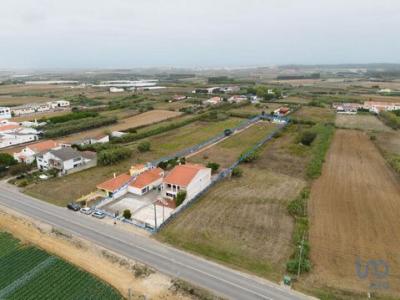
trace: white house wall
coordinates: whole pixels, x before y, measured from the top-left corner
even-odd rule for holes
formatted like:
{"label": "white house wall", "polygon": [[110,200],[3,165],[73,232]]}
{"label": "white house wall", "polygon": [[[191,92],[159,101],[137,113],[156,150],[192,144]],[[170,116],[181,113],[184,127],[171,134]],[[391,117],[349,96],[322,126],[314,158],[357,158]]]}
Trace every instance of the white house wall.
{"label": "white house wall", "polygon": [[207,187],[211,182],[211,169],[207,168],[208,169],[203,169],[199,171],[189,184],[186,189],[187,195],[186,199],[187,201],[191,199]]}

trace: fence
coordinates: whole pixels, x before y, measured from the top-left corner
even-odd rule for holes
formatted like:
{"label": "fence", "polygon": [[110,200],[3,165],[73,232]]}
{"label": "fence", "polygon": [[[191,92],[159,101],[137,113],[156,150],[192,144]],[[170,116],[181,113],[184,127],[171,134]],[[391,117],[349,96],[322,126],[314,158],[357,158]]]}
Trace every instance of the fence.
{"label": "fence", "polygon": [[[235,168],[243,161],[250,156],[254,154],[257,150],[285,128],[288,124],[289,120],[285,118],[285,122],[278,126],[278,128],[255,145],[249,150],[245,154],[241,155],[239,159],[213,179],[209,185],[203,190],[194,197],[187,202],[182,204],[158,227],[153,232],[158,232],[165,226],[173,220],[183,211],[198,201],[209,189],[222,180],[230,175]],[[264,118],[270,118],[265,116],[258,116],[257,119]]]}

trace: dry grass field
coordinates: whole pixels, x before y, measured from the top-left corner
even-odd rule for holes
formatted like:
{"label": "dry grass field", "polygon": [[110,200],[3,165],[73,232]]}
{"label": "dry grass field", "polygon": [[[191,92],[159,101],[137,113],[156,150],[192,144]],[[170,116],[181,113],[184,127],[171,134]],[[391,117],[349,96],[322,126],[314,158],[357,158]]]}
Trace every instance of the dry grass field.
{"label": "dry grass field", "polygon": [[243,113],[248,113],[256,115],[262,113],[262,111],[269,113],[274,110],[275,110],[283,105],[282,104],[276,103],[263,103],[258,106],[257,108],[256,106],[252,104],[237,108],[230,110],[230,112]]}
{"label": "dry grass field", "polygon": [[379,120],[376,116],[370,115],[351,115],[337,114],[335,124],[337,127],[349,129],[357,129],[367,131],[376,131],[389,132],[394,131],[388,127]]}
{"label": "dry grass field", "polygon": [[55,100],[54,99],[47,97],[27,96],[18,96],[14,97],[10,96],[0,96],[0,105],[5,106],[15,106],[27,104],[32,103],[41,103],[51,101]]}
{"label": "dry grass field", "polygon": [[248,270],[260,275],[276,280],[280,279],[284,271],[286,261],[292,250],[290,241],[293,228],[293,221],[286,211],[287,200],[296,196],[305,185],[302,180],[269,171],[265,165],[255,164],[257,165],[243,167],[244,173],[243,178],[226,180],[219,184],[202,197],[202,200],[187,210],[163,230],[158,237],[166,242],[217,260],[235,267]]}
{"label": "dry grass field", "polygon": [[305,120],[310,120],[316,122],[333,122],[335,119],[335,114],[333,110],[329,108],[325,108],[308,106],[303,106],[303,107],[291,115],[294,119]]}
{"label": "dry grass field", "polygon": [[[368,101],[387,102],[394,102],[399,103],[400,101],[400,96],[386,96],[374,94],[369,94],[367,95],[361,95],[364,101]],[[399,83],[399,87],[400,89],[400,85]]]}
{"label": "dry grass field", "polygon": [[281,280],[285,270],[286,263],[293,250],[292,237],[294,221],[287,211],[288,202],[296,197],[306,185],[305,170],[309,157],[307,150],[291,155],[293,145],[299,129],[298,125],[293,125],[280,137],[271,141],[261,151],[259,157],[255,162],[241,165],[244,174],[241,178],[227,179],[219,183],[208,191],[198,202],[184,212],[167,226],[158,234],[157,238],[163,241],[234,267],[274,280]]}
{"label": "dry grass field", "polygon": [[190,157],[189,161],[206,165],[207,163],[212,162],[220,164],[221,168],[225,168],[229,166],[245,151],[272,132],[276,127],[274,124],[267,122],[259,122],[241,132],[236,134],[213,146],[199,153],[194,156]]}
{"label": "dry grass field", "polygon": [[[400,258],[399,254],[400,244],[400,235],[398,229],[400,225],[400,192],[399,179],[387,165],[378,150],[365,133],[359,131],[337,130],[323,168],[322,176],[313,184],[309,203],[311,255],[313,266],[313,272],[308,279],[312,285],[319,283],[326,286],[347,290],[366,292],[372,290],[383,293],[397,293],[397,299],[400,291]],[[365,271],[365,265],[370,260],[384,260],[389,268],[387,276],[381,274],[385,271],[382,265],[378,265],[378,270],[371,265],[365,280],[357,276],[355,264],[358,258],[362,263],[361,273]],[[376,289],[368,287],[372,284],[379,285]]]}
{"label": "dry grass field", "polygon": [[86,137],[94,137],[102,134],[105,132],[118,131],[125,130],[131,128],[139,127],[163,121],[172,118],[182,115],[178,112],[159,110],[153,110],[144,113],[123,119],[119,120],[117,124],[106,127],[97,128],[92,130],[85,131],[67,136],[58,139],[67,142],[73,142],[82,139]]}

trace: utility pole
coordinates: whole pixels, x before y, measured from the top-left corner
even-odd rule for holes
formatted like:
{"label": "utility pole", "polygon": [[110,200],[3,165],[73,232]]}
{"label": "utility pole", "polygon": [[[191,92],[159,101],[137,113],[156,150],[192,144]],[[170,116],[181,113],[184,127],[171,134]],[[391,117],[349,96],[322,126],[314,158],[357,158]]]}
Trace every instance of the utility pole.
{"label": "utility pole", "polygon": [[303,235],[300,248],[299,260],[298,267],[297,277],[298,279],[300,275],[301,265],[302,256],[304,241],[304,233]]}
{"label": "utility pole", "polygon": [[156,208],[156,204],[155,203],[153,204],[154,210],[154,215],[155,227],[155,231],[157,228],[157,217]]}

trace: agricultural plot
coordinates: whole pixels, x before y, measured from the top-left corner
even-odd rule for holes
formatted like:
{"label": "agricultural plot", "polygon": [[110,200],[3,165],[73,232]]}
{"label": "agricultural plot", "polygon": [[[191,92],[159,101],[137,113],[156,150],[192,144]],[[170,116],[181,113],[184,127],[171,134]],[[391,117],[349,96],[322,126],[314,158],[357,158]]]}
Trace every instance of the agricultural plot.
{"label": "agricultural plot", "polygon": [[[398,178],[385,162],[382,156],[366,134],[359,131],[337,130],[323,168],[322,176],[313,184],[309,203],[310,225],[311,258],[314,266],[310,281],[322,285],[352,291],[365,292],[373,290],[378,293],[384,293],[395,294],[397,299],[400,291],[400,283],[398,275],[400,271],[400,261],[398,253],[400,246],[400,237],[398,231],[400,224],[398,213],[400,209],[400,190]],[[369,276],[362,276],[369,261],[371,264]],[[379,263],[377,274],[372,269],[375,262]],[[357,274],[357,261],[360,269]],[[387,273],[384,266],[388,266]]]}
{"label": "agricultural plot", "polygon": [[212,188],[195,204],[186,210],[168,225],[158,234],[157,238],[163,241],[237,268],[251,272],[275,280],[280,280],[285,272],[286,263],[293,251],[292,240],[294,225],[293,218],[287,213],[287,206],[290,200],[294,199],[306,185],[305,168],[310,159],[311,149],[305,149],[292,154],[292,146],[295,142],[297,134],[302,126],[293,124],[281,137],[274,139],[260,151],[258,159],[251,163],[239,165],[243,172],[242,178],[226,179]]}
{"label": "agricultural plot", "polygon": [[21,300],[34,299],[122,299],[121,295],[110,286],[100,281],[93,276],[56,257],[50,255],[42,250],[29,246],[23,246],[18,241],[8,234],[0,232],[0,299],[21,299]]}
{"label": "agricultural plot", "polygon": [[303,107],[294,113],[292,115],[293,119],[303,120],[307,121],[308,120],[315,122],[334,122],[335,118],[335,114],[333,110],[329,108],[316,107],[308,106],[303,106]]}
{"label": "agricultural plot", "polygon": [[276,125],[265,121],[257,123],[235,135],[226,139],[219,143],[189,158],[189,162],[200,163],[206,165],[210,162],[218,163],[223,168],[228,167],[238,159],[240,155],[252,146],[272,132],[276,127]]}
{"label": "agricultural plot", "polygon": [[263,103],[258,105],[251,104],[230,110],[229,112],[238,113],[243,113],[250,114],[259,115],[264,111],[268,114],[272,112],[283,105],[276,103]]}
{"label": "agricultural plot", "polygon": [[356,115],[350,115],[338,114],[336,117],[335,124],[337,127],[349,129],[357,129],[367,131],[388,132],[393,131],[380,121],[376,116],[360,114]]}
{"label": "agricultural plot", "polygon": [[130,117],[120,120],[117,124],[110,126],[98,128],[91,130],[86,131],[60,138],[60,140],[67,142],[72,142],[83,139],[87,137],[97,136],[102,134],[106,131],[110,132],[113,131],[122,131],[127,129],[139,127],[163,121],[178,116],[182,114],[178,112],[159,110],[153,110],[141,114]]}
{"label": "agricultural plot", "polygon": [[[229,118],[222,121],[209,122],[203,121],[198,121],[172,131],[167,132],[151,137],[147,139],[153,146],[151,151],[142,155],[142,159],[149,161],[155,159],[162,157],[166,155],[170,155],[178,151],[205,141],[219,134],[223,133],[225,129],[234,127],[240,124],[244,120],[239,118]],[[136,147],[136,142],[132,147]]]}

